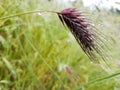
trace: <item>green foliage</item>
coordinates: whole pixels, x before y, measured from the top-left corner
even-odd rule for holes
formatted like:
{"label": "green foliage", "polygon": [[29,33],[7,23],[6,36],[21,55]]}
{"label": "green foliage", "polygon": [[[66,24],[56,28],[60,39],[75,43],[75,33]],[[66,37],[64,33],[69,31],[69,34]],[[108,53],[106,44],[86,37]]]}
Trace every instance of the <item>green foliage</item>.
{"label": "green foliage", "polygon": [[[113,90],[116,86],[116,81],[115,79],[110,77],[117,76],[114,74],[109,77],[108,73],[107,73],[101,68],[97,67],[93,64],[90,61],[81,49],[75,40],[71,37],[70,32],[63,27],[58,18],[57,15],[50,13],[32,13],[14,17],[9,18],[11,17],[8,16],[15,15],[21,13],[25,14],[24,13],[32,11],[41,10],[49,10],[56,11],[61,10],[60,6],[55,5],[55,2],[49,2],[42,0],[0,0],[0,89],[3,90],[75,90],[80,87],[82,87],[81,90]],[[106,15],[103,15],[104,13],[99,12],[95,12],[100,14],[103,16],[99,16],[97,13],[95,22],[101,21],[104,25],[107,23],[108,27],[111,25],[107,21],[109,18],[111,22],[120,21],[120,17],[119,16],[110,14],[110,16],[106,18],[107,17],[101,17]],[[118,30],[119,26],[120,25],[114,24],[110,27],[114,27]],[[93,83],[92,87],[90,84],[88,87],[83,87],[90,83],[93,79]],[[104,80],[107,75],[108,75],[108,77],[106,81],[102,82],[102,80]],[[107,22],[104,22],[101,20],[105,20]],[[113,39],[115,43],[118,42]],[[112,20],[111,17],[115,17]],[[104,30],[107,29],[107,28],[104,28]],[[98,20],[97,18],[98,16],[99,18]],[[98,82],[100,83],[95,83]]]}

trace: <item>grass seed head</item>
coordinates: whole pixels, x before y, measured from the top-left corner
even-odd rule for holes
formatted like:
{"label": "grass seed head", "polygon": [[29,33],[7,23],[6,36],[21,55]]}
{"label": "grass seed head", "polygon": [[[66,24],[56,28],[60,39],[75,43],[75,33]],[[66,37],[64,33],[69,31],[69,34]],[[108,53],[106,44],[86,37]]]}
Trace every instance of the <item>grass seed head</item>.
{"label": "grass seed head", "polygon": [[58,13],[59,18],[64,26],[66,25],[72,33],[79,44],[88,57],[93,61],[99,63],[99,62],[100,61],[96,60],[97,56],[95,53],[96,53],[100,56],[101,56],[104,61],[105,61],[105,59],[102,54],[103,53],[102,50],[102,46],[99,44],[104,42],[99,38],[101,37],[96,33],[99,31],[94,31],[94,27],[93,29],[92,24],[89,23],[88,19],[83,17],[82,13],[78,12],[76,9],[72,8],[67,8],[69,9],[65,9]]}

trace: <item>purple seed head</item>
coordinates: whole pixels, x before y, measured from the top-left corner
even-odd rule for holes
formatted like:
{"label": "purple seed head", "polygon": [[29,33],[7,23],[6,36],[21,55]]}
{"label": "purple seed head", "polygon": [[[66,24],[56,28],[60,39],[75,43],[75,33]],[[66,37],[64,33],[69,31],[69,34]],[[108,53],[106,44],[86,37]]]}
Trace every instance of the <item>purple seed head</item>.
{"label": "purple seed head", "polygon": [[[64,10],[58,13],[59,19],[61,20],[62,24],[67,26],[72,33],[79,44],[83,50],[86,54],[91,60],[96,62],[96,57],[95,51],[99,56],[100,56],[104,58],[102,54],[101,48],[99,47],[101,42],[104,43],[100,40],[99,36],[97,36],[95,31],[93,29],[92,25],[88,22],[87,18],[84,18],[82,14],[83,13],[78,12],[77,10],[72,8],[67,8],[69,9],[64,9]],[[97,61],[98,64],[100,62],[98,61]]]}

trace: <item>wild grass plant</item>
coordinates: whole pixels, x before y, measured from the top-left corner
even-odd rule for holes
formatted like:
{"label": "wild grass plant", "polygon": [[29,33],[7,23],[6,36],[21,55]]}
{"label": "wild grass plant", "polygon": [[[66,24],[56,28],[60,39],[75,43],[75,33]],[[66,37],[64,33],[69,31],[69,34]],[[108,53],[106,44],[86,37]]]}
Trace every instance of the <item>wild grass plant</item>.
{"label": "wild grass plant", "polygon": [[[92,12],[91,15],[94,14],[94,23],[102,23],[102,27],[98,25],[97,27],[105,33],[108,32],[112,33],[111,38],[114,42],[112,45],[115,45],[112,54],[113,58],[117,64],[114,64],[112,68],[116,67],[115,68],[114,73],[107,74],[103,69],[92,64],[88,57],[84,53],[70,33],[61,23],[57,15],[52,13],[31,13],[31,11],[43,10],[47,10],[58,11],[64,9],[62,8],[54,2],[49,2],[41,0],[0,0],[0,89],[3,90],[113,90],[119,86],[118,81],[114,77],[119,76],[119,62],[119,50],[118,52],[119,46],[119,31],[118,33],[119,27],[119,23],[120,19],[119,15],[110,13],[110,12],[106,13],[100,12]],[[116,39],[113,38],[116,36]]]}

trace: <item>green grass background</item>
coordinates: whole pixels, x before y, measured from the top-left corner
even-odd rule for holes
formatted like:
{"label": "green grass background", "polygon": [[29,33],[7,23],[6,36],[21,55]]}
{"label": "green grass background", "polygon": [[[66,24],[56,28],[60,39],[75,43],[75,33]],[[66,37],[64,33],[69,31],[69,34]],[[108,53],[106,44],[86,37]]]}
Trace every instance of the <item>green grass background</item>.
{"label": "green grass background", "polygon": [[[41,10],[46,10],[59,11],[68,7],[57,4],[55,1],[48,2],[47,0],[0,0],[0,90],[120,90],[119,85],[119,81],[112,77],[119,72],[120,64],[119,60],[120,56],[119,45],[120,39],[119,35],[120,25],[120,14],[118,14],[113,11],[109,12],[96,10],[97,11],[90,11],[82,6],[79,2],[73,5],[74,7],[79,8],[84,11],[88,13],[87,17],[91,19],[95,24],[97,23],[96,27],[107,35],[109,31],[110,38],[114,43],[109,45],[113,47],[112,55],[112,62],[114,62],[112,68],[114,69],[113,72],[107,73],[102,68],[98,67],[91,62],[81,49],[75,40],[71,35],[68,29],[64,28],[56,14],[50,13],[36,13],[23,15],[10,18],[5,16],[15,15],[19,13],[22,13],[30,11]],[[103,81],[99,82],[98,78],[103,78]],[[105,79],[108,75],[108,79],[104,80]],[[112,73],[114,75],[109,77]],[[1,18],[6,17],[3,19]]]}

